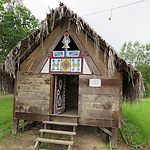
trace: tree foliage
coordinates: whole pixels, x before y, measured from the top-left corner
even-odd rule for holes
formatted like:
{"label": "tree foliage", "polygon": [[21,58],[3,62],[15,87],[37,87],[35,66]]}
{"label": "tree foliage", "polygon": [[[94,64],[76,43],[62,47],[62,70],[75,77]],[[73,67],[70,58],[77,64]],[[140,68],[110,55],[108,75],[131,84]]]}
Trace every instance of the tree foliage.
{"label": "tree foliage", "polygon": [[3,1],[0,1],[0,11],[4,10],[4,8],[3,3],[4,5]]}
{"label": "tree foliage", "polygon": [[150,97],[150,65],[148,65],[144,63],[143,64],[137,65],[136,68],[140,70],[143,76],[143,79],[145,87],[145,95],[146,97]]}
{"label": "tree foliage", "polygon": [[39,23],[38,19],[35,18],[27,8],[23,5],[22,0],[0,0],[0,63],[4,61],[7,55],[14,46],[22,39],[28,35],[36,29]]}
{"label": "tree foliage", "polygon": [[131,43],[133,42],[127,42],[129,43],[124,43],[121,49],[120,54],[121,56],[131,64],[141,71],[141,72],[143,76],[144,83],[146,91],[146,96],[149,97],[150,97],[150,44],[141,45],[139,42]]}
{"label": "tree foliage", "polygon": [[150,44],[142,45],[138,42],[133,43],[131,42],[127,42],[129,43],[124,43],[121,49],[120,55],[131,64],[135,66],[140,65],[144,63],[145,64],[150,65]]}

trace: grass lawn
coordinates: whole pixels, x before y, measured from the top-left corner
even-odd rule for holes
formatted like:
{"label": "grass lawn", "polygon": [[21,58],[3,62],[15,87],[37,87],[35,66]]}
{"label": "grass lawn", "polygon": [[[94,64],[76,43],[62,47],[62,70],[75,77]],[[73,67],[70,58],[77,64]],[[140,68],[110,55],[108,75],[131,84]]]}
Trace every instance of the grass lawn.
{"label": "grass lawn", "polygon": [[[129,145],[134,149],[143,149],[150,150],[150,100],[142,100],[140,105],[138,102],[132,105],[125,103],[123,105],[123,112],[122,117],[125,123],[124,124],[122,128],[120,129],[124,135]],[[1,140],[4,136],[8,136],[12,129],[12,121],[13,101],[13,96],[9,97],[3,98],[0,98],[0,138]]]}
{"label": "grass lawn", "polygon": [[12,97],[0,98],[0,139],[6,135],[7,135],[11,132],[12,126],[12,119],[13,103],[13,95]]}
{"label": "grass lawn", "polygon": [[141,149],[150,149],[150,100],[142,100],[140,104],[138,102],[134,104],[130,105],[131,104],[125,103],[123,105],[123,116],[122,116],[125,123],[123,127],[121,130],[125,136],[130,146],[135,146],[135,148],[137,147]]}

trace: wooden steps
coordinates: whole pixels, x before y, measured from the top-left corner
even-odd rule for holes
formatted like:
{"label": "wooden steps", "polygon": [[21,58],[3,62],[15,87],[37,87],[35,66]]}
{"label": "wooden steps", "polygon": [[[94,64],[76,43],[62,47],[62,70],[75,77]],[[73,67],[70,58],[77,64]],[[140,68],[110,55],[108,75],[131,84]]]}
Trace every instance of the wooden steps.
{"label": "wooden steps", "polygon": [[68,126],[77,126],[79,124],[75,123],[63,122],[47,121],[42,122],[45,124],[61,125]]}
{"label": "wooden steps", "polygon": [[[63,120],[63,118],[61,115],[62,119],[59,121],[43,121],[44,127],[44,129],[41,129],[39,130],[41,138],[38,138],[34,141],[36,141],[34,148],[36,150],[38,149],[41,143],[57,144],[62,145],[66,145],[68,146],[68,150],[71,150],[72,145],[73,147],[74,141],[74,137],[76,134],[76,128],[78,125],[77,121],[76,122],[59,122]],[[65,140],[51,139],[42,138],[44,137],[44,133],[47,134],[55,134],[62,135],[66,136],[66,135],[71,137],[71,140],[70,141],[66,140],[68,141]],[[67,126],[71,126],[73,127],[73,131],[63,131],[57,130],[47,129],[47,125],[52,125]],[[66,116],[65,114],[65,117],[76,118],[76,120],[77,120],[77,116]],[[55,116],[54,114],[53,116]]]}
{"label": "wooden steps", "polygon": [[60,114],[50,114],[50,116],[61,117],[76,118],[80,117],[77,115],[72,115]]}
{"label": "wooden steps", "polygon": [[49,139],[41,138],[37,138],[35,141],[46,143],[58,144],[65,145],[73,145],[74,142],[73,141],[69,141],[57,140]]}
{"label": "wooden steps", "polygon": [[44,129],[40,129],[39,131],[41,134],[42,136],[43,134],[43,133],[56,134],[68,135],[72,136],[76,135],[76,132],[63,131],[55,130]]}
{"label": "wooden steps", "polygon": [[64,122],[77,123],[78,118],[79,116],[78,115],[74,115],[62,114],[50,114],[50,119],[49,117],[50,121],[60,122]]}
{"label": "wooden steps", "polygon": [[54,125],[68,126],[72,126],[73,128],[73,132],[77,131],[76,130],[77,125],[78,127],[78,123],[62,122],[50,121],[46,121],[42,122],[44,123],[44,129],[48,128],[47,127],[47,124]]}

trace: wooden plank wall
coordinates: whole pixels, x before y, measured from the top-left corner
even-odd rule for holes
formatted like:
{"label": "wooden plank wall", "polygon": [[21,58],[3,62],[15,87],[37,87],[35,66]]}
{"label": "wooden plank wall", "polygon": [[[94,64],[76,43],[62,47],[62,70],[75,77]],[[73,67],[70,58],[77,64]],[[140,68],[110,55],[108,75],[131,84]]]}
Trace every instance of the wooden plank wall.
{"label": "wooden plank wall", "polygon": [[[121,111],[122,88],[122,80],[121,75],[122,74],[118,73],[113,77],[108,77],[92,75],[81,75],[79,79],[79,103],[78,101],[79,124],[84,125],[91,125],[107,127],[117,127],[120,125]],[[96,87],[98,88],[93,87],[89,87],[89,79],[96,79],[94,78],[101,79],[102,83],[101,87]]]}
{"label": "wooden plank wall", "polygon": [[49,109],[50,107],[50,74],[42,74],[34,75],[24,71],[19,71],[17,77],[17,81],[15,97],[15,113],[20,113],[39,114],[43,115],[47,114],[48,115],[50,111]]}

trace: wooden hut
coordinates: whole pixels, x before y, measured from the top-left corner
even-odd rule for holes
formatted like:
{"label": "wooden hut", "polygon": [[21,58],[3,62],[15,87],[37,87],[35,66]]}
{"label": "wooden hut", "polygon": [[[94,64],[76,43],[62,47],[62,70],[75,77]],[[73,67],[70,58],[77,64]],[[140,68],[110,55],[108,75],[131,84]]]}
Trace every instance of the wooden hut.
{"label": "wooden hut", "polygon": [[21,40],[12,50],[7,57],[5,64],[5,70],[13,75],[15,79],[15,83],[13,121],[13,133],[17,132],[19,120],[40,121],[49,121],[58,117],[57,121],[63,120],[62,117],[70,117],[71,118],[76,117],[76,121],[78,125],[95,126],[112,129],[108,132],[112,135],[112,146],[116,148],[117,138],[117,130],[121,125],[121,118],[122,102],[123,98],[126,100],[133,101],[140,97],[141,92],[143,88],[141,73],[135,68],[130,65],[116,53],[116,51],[104,40],[80,17],[63,4],[62,3],[59,7],[51,11],[38,29],[27,37]]}

